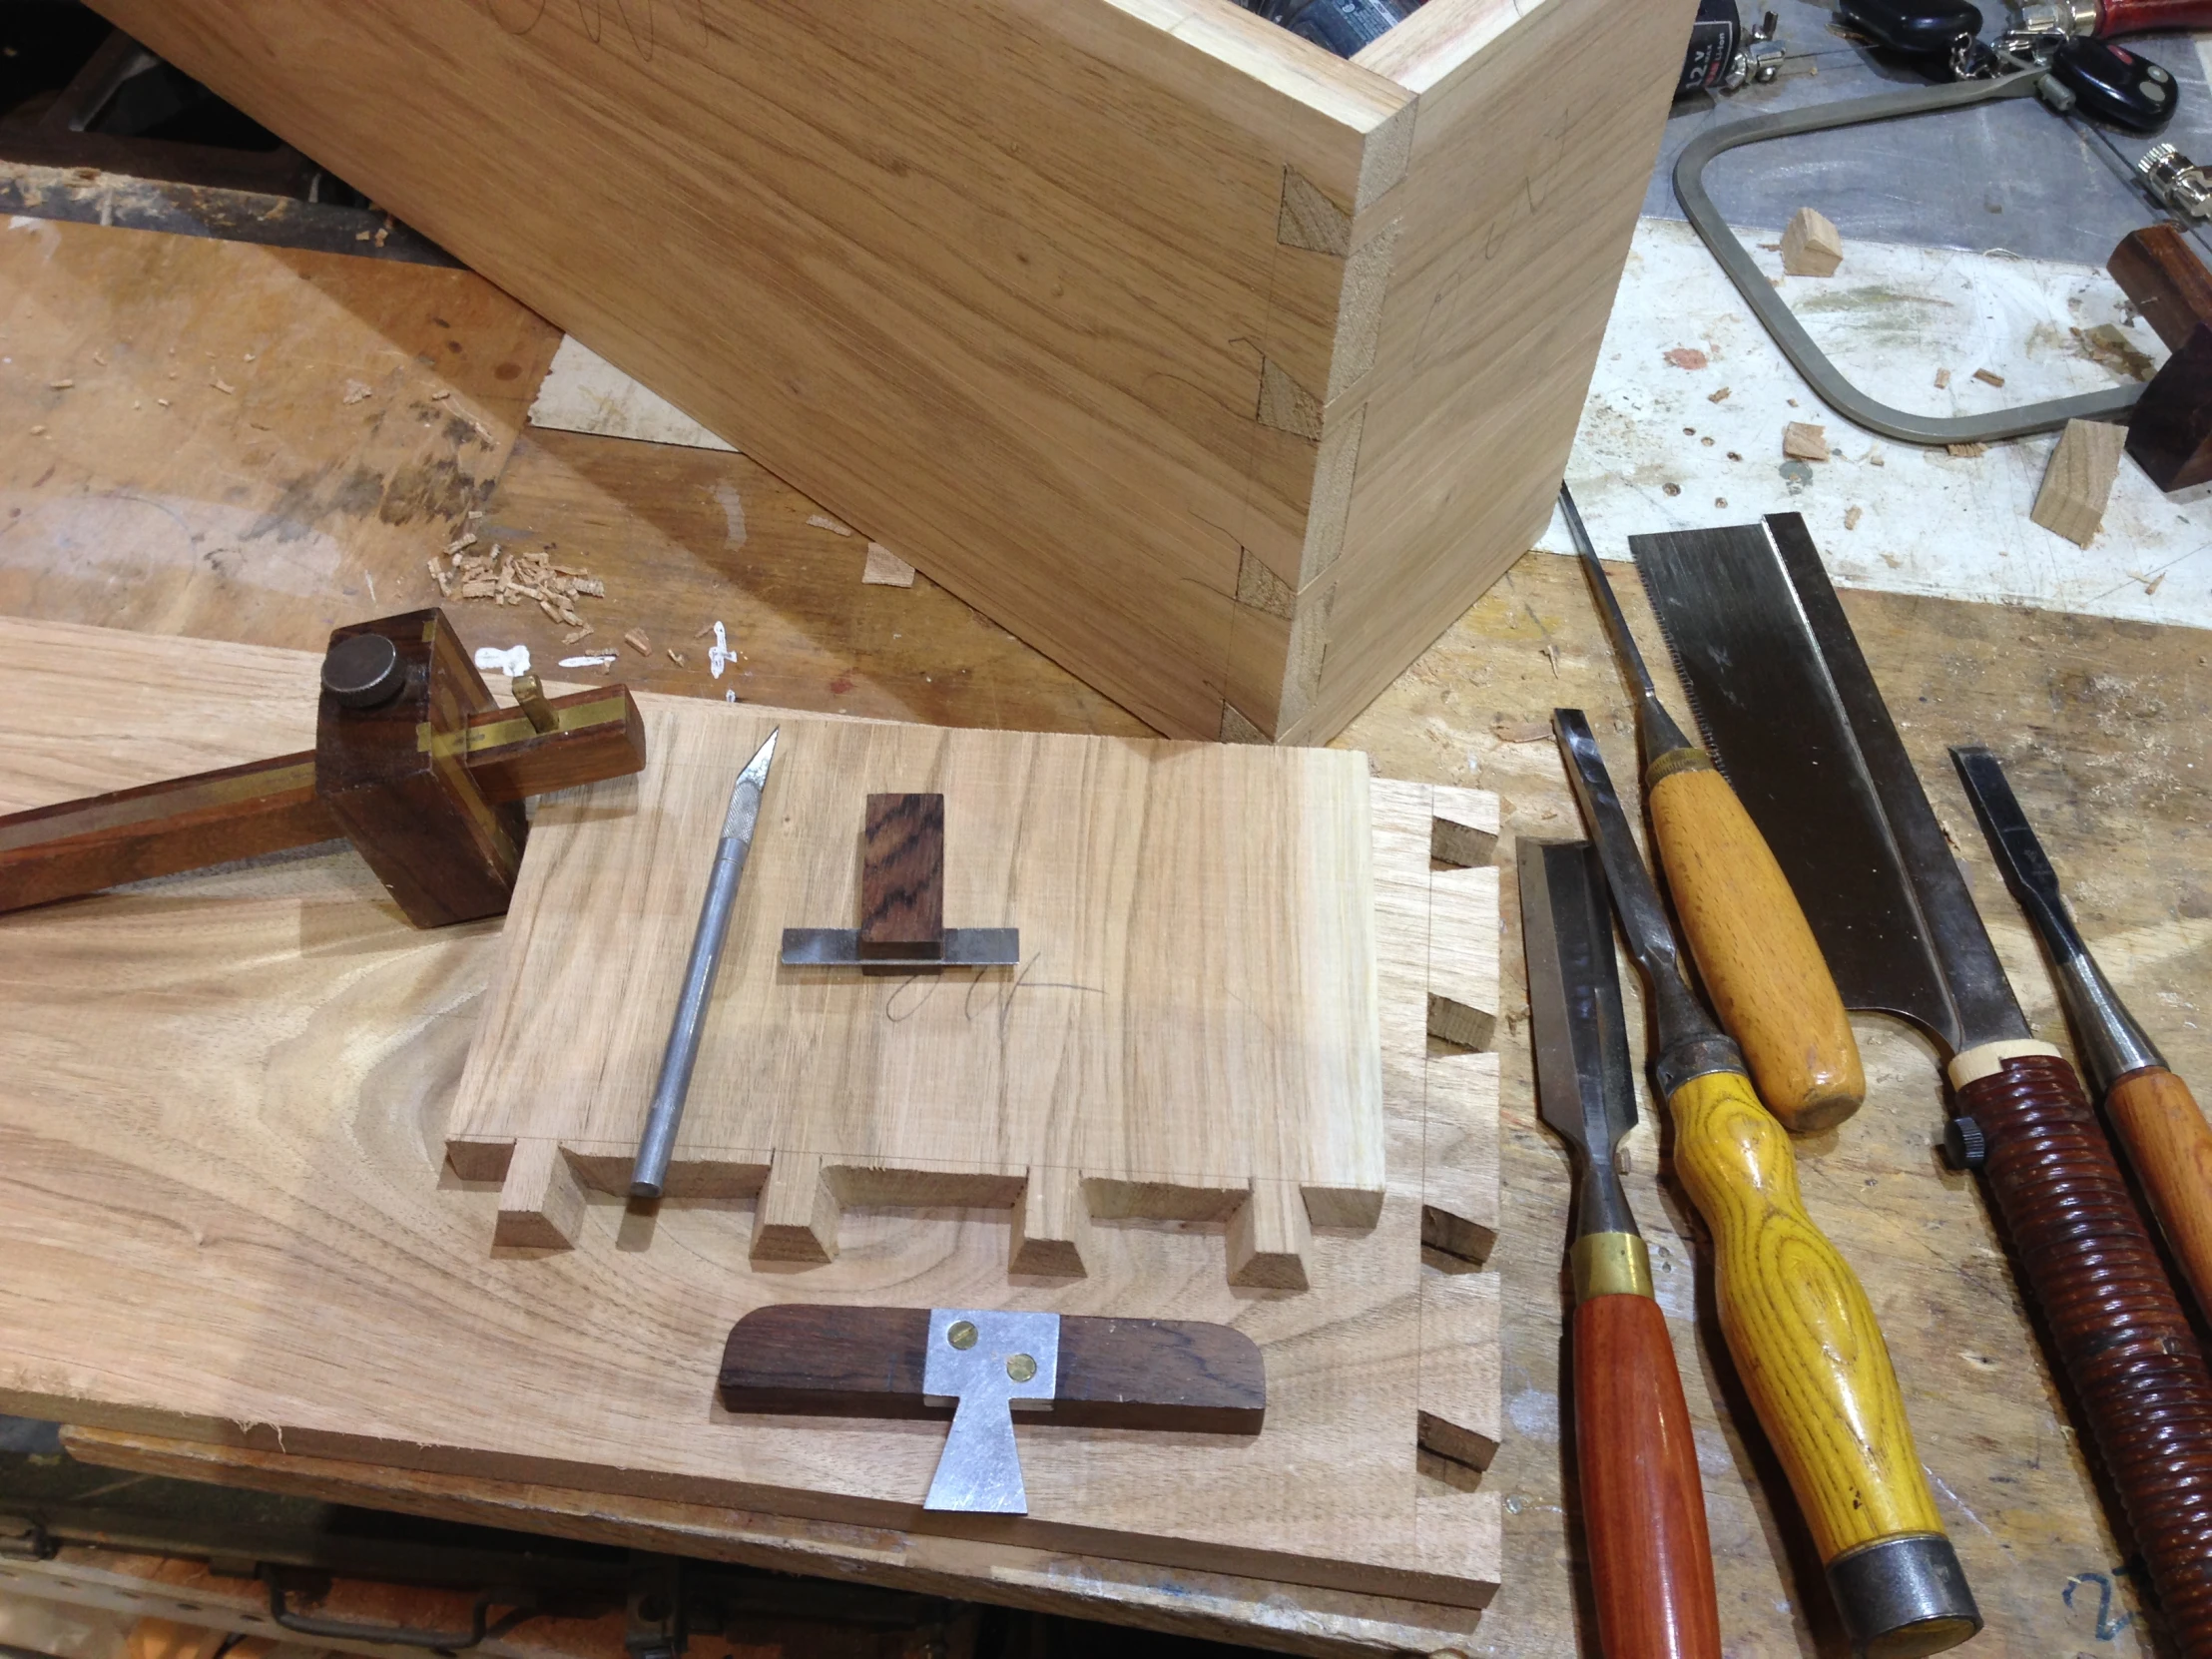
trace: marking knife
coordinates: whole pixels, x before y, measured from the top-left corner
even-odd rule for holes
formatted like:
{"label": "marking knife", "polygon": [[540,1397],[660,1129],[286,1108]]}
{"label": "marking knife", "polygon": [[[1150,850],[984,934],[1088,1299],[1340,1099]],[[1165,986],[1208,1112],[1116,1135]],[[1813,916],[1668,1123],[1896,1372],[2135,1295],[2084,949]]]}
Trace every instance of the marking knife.
{"label": "marking knife", "polygon": [[1540,1115],[1574,1150],[1576,1166],[1573,1346],[1574,1435],[1602,1652],[1667,1659],[1720,1659],[1716,1590],[1702,1489],[1689,1415],[1664,1315],[1654,1297],[1647,1251],[1620,1182],[1616,1152],[1638,1115],[1602,867],[1589,843],[1521,841],[1517,852],[1522,924]]}
{"label": "marking knife", "polygon": [[1713,761],[1684,734],[1663,705],[1568,489],[1561,485],[1559,504],[1612,644],[1635,689],[1644,790],[1660,863],[1701,978],[1726,1029],[1739,1041],[1762,1100],[1790,1130],[1801,1133],[1830,1128],[1856,1113],[1866,1094],[1863,1067],[1847,1012],[1811,927],[1772,851]]}
{"label": "marking knife", "polygon": [[1740,1053],[1689,987],[1676,939],[1582,711],[1560,708],[1552,721],[1573,790],[1599,852],[1628,948],[1645,980],[1656,1023],[1652,1076],[1676,1123],[1675,1168],[1714,1235],[1718,1309],[1730,1352],[1812,1531],[1839,1610],[1857,1650],[1891,1659],[1936,1654],[1970,1639],[1982,1621],[1926,1482],[1886,1344],[1860,1282],[1802,1206],[1792,1142],[1757,1097]]}
{"label": "marking knife", "polygon": [[1793,883],[1849,1006],[1897,1013],[1923,1027],[1945,1049],[1957,1109],[1978,1131],[1983,1179],[2070,1380],[2074,1395],[2187,1659],[2212,1659],[2212,1374],[2074,1070],[2055,1047],[2033,1037],[1801,516],[1779,513],[1762,524],[1634,537],[1630,543],[1708,742]]}
{"label": "marking knife", "polygon": [[[2119,999],[2076,928],[2061,895],[2056,874],[1995,757],[1986,747],[1952,747],[1950,755],[2009,887],[2046,947],[2062,1002],[2076,1037],[2076,1050],[2202,1312],[2212,1318],[2212,1130],[2184,1082],[2167,1069],[2159,1052]],[[1969,1167],[1986,1155],[1979,1126],[1967,1118],[1953,1119],[1954,1160]]]}
{"label": "marking knife", "polygon": [[749,856],[763,795],[781,728],[774,730],[738,776],[733,789],[688,962],[679,1001],[634,1167],[629,1197],[658,1200],[662,1195],[700,1044],[703,1028],[736,897]]}

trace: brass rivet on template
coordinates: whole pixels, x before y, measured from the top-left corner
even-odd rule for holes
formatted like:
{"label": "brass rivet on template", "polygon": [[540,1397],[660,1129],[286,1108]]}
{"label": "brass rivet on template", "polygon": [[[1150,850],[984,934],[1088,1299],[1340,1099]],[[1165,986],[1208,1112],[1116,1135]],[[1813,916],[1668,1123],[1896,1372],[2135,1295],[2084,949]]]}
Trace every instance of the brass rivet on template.
{"label": "brass rivet on template", "polygon": [[1028,1354],[1015,1354],[1007,1359],[1005,1369],[1010,1380],[1016,1382],[1027,1382],[1033,1379],[1037,1371],[1037,1362]]}
{"label": "brass rivet on template", "polygon": [[978,1340],[978,1332],[974,1324],[965,1320],[955,1322],[948,1328],[946,1334],[949,1345],[955,1349],[964,1351],[972,1348]]}

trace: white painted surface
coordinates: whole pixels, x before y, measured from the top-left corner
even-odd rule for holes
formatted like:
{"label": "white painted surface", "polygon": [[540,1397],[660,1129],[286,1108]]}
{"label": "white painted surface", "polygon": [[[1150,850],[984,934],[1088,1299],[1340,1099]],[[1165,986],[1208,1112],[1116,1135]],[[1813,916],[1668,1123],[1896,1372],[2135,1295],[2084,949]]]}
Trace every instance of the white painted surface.
{"label": "white painted surface", "polygon": [[571,337],[564,337],[528,414],[530,424],[548,428],[732,452],[736,449],[654,392],[641,385]]}
{"label": "white painted surface", "polygon": [[[2124,462],[2100,536],[2084,550],[2027,519],[2055,434],[2005,441],[1970,459],[1874,437],[1824,407],[1780,353],[1688,225],[1651,219],[1640,222],[1567,472],[1600,553],[1625,559],[1628,534],[1754,521],[1768,511],[1802,512],[1840,585],[2027,605],[2212,628],[2212,485],[2167,498]],[[2069,330],[2113,322],[2154,363],[2167,355],[2148,324],[2128,319],[2125,297],[2099,269],[1991,255],[1847,241],[1843,267],[1833,278],[1782,277],[1774,231],[1739,233],[1815,338],[1858,386],[1883,401],[1920,412],[1969,413],[2117,384],[2120,374],[2084,356]],[[1781,429],[1793,419],[1825,424],[1834,459],[1783,464]],[[1665,359],[1678,346],[1706,352],[1708,367],[1683,370]],[[1572,550],[1557,518],[1539,546]],[[1971,378],[1978,367],[2004,376],[2002,389]],[[1938,391],[1934,377],[1947,366],[1950,385]]]}

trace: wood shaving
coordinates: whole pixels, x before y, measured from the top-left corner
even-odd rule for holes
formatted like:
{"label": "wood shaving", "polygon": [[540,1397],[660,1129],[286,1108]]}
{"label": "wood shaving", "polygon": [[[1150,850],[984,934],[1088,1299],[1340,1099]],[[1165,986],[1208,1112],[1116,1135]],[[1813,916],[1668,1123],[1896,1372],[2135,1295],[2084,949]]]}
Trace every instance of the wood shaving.
{"label": "wood shaving", "polygon": [[109,359],[99,350],[94,350],[92,354],[94,361],[101,366],[108,366]]}
{"label": "wood shaving", "polygon": [[1700,370],[1708,366],[1709,360],[1707,353],[1700,349],[1688,347],[1674,347],[1663,352],[1663,359],[1672,366],[1688,370]]}
{"label": "wood shaving", "polygon": [[534,602],[552,621],[573,628],[585,627],[574,603],[580,597],[605,598],[605,585],[599,580],[566,574],[571,567],[556,566],[545,550],[510,550],[495,542],[485,552],[474,551],[481,541],[475,532],[464,532],[447,547],[451,570],[447,574],[458,582],[458,598],[487,599],[503,606]]}
{"label": "wood shaving", "polygon": [[1521,723],[1496,725],[1492,729],[1492,735],[1499,743],[1510,744],[1549,743],[1553,736],[1550,724],[1543,722]]}
{"label": "wood shaving", "polygon": [[2005,383],[2004,377],[1984,368],[1974,370],[1972,377],[1993,387],[2002,387]]}
{"label": "wood shaving", "polygon": [[563,646],[571,645],[591,635],[594,631],[592,627],[585,625],[576,628],[564,635],[561,642]]}
{"label": "wood shaving", "polygon": [[688,662],[684,655],[674,648],[669,648],[666,654],[673,663],[680,668],[688,667]]}
{"label": "wood shaving", "polygon": [[1708,396],[1708,401],[1716,404],[1725,400],[1730,396],[1732,388],[1725,385]]}
{"label": "wood shaving", "polygon": [[853,532],[849,527],[825,514],[817,513],[810,516],[806,523],[810,526],[828,530],[839,536],[850,536]]}
{"label": "wood shaving", "polygon": [[1974,458],[1984,455],[1987,451],[1987,445],[1979,442],[1948,443],[1944,446],[1951,456],[1959,458]]}
{"label": "wood shaving", "polygon": [[431,400],[444,400],[451,396],[450,388],[441,388],[430,393]]}
{"label": "wood shaving", "polygon": [[61,378],[49,382],[50,389],[61,390],[74,388],[75,382],[73,378]]}
{"label": "wood shaving", "polygon": [[1847,531],[1856,529],[1863,516],[1863,508],[1855,505],[1848,508],[1844,517],[1844,524]]}
{"label": "wood shaving", "polygon": [[642,656],[650,658],[652,651],[651,641],[640,631],[632,628],[623,635],[623,641]]}
{"label": "wood shaving", "polygon": [[157,403],[164,408],[172,407],[171,400],[164,398],[157,398]]}
{"label": "wood shaving", "polygon": [[340,401],[347,405],[357,404],[372,395],[373,388],[366,383],[356,379],[347,379]]}
{"label": "wood shaving", "polygon": [[212,377],[210,383],[211,387],[227,395],[234,395],[236,388],[231,385],[220,377]]}

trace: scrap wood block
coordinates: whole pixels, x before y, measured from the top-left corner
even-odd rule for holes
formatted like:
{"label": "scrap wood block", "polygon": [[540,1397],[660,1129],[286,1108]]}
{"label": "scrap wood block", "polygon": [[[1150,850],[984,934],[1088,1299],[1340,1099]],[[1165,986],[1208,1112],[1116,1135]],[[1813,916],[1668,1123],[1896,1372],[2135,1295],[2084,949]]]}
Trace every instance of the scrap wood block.
{"label": "scrap wood block", "polygon": [[1783,437],[1783,451],[1787,458],[1824,462],[1830,460],[1831,452],[1823,425],[1802,422],[1788,422],[1785,427]]}
{"label": "scrap wood block", "polygon": [[1336,733],[1523,552],[1547,520],[1661,134],[1692,1],[1551,0],[1520,15],[1489,0],[1433,0],[1350,63],[1230,5],[1089,0],[846,1],[709,0],[673,5],[440,4],[409,8],[405,28],[355,0],[98,0],[115,24],[360,188],[598,353],[1166,734],[1313,742]]}
{"label": "scrap wood block", "polygon": [[1833,223],[1810,207],[1801,207],[1790,221],[1782,237],[1780,247],[1784,273],[1796,276],[1831,276],[1840,266],[1843,250],[1840,233]]}
{"label": "scrap wood block", "polygon": [[2099,531],[2126,442],[2126,430],[2115,423],[2069,419],[2051,455],[2029,515],[2035,523],[2083,547],[2089,546]]}
{"label": "scrap wood block", "polygon": [[[1312,1215],[1303,1290],[1234,1287],[1222,1267],[1247,1182],[1181,1188],[1194,1222],[1092,1227],[1082,1279],[1008,1280],[1014,1182],[970,1168],[944,1213],[878,1207],[867,1195],[908,1172],[855,1166],[833,1261],[753,1271],[745,1200],[665,1203],[648,1215],[588,1188],[591,1160],[628,1152],[621,1139],[506,1159],[506,1178],[580,1198],[588,1249],[486,1251],[485,1239],[517,1194],[493,1191],[483,1144],[468,1172],[441,1173],[432,1149],[503,966],[540,918],[424,934],[393,913],[366,867],[339,850],[0,918],[0,1053],[40,1059],[6,1068],[0,1110],[10,1224],[27,1243],[0,1278],[0,1395],[12,1410],[235,1441],[277,1458],[361,1457],[427,1487],[448,1476],[580,1493],[596,1506],[700,1504],[789,1565],[835,1560],[865,1574],[928,1563],[935,1591],[997,1599],[1068,1595],[1188,1629],[1199,1615],[1158,1595],[1159,1582],[1214,1574],[1200,1622],[1228,1628],[1226,1575],[1256,1607],[1301,1607],[1335,1647],[1380,1648],[1423,1600],[1445,1622],[1487,1601],[1498,1579],[1501,1507],[1471,1466],[1499,1421],[1480,1280],[1423,1263],[1430,1210],[1495,1216],[1493,1096],[1431,1084],[1426,1022],[1434,792],[1377,780],[1366,785],[1374,1027],[1386,1164],[1380,1208],[1364,1226]],[[1018,1427],[1031,1514],[997,1520],[988,1547],[921,1506],[944,1434],[939,1424],[734,1418],[714,1406],[715,1363],[733,1323],[755,1307],[797,1302],[878,1306],[1006,1307],[1229,1324],[1259,1346],[1269,1382],[1266,1427],[1256,1436]],[[296,746],[313,656],[0,620],[0,804],[16,809],[166,774]],[[1263,803],[1270,771],[1311,764],[1301,753],[1154,747],[1156,757],[1243,768],[1240,803]],[[961,854],[958,765],[925,781],[946,795],[948,907],[989,886]],[[645,696],[647,721],[715,713],[748,755],[753,713]],[[634,816],[648,775],[596,789],[600,811]],[[108,667],[122,654],[175,693],[152,704]],[[777,792],[791,756],[780,750],[763,826],[808,815]],[[725,1146],[703,1173],[728,1192],[748,1153]],[[1323,756],[1319,780],[1366,777],[1360,757]],[[1055,1591],[1049,1564],[1072,1556],[1086,1588]],[[1019,993],[978,1007],[979,1024],[1019,1015]],[[525,876],[561,843],[532,836]],[[112,746],[75,742],[87,723],[120,736]],[[145,1055],[161,1055],[160,1098],[146,1090]],[[863,804],[854,800],[847,851],[855,868]],[[734,753],[710,763],[724,796]],[[671,828],[667,862],[693,843]],[[850,869],[825,900],[854,896]]]}

